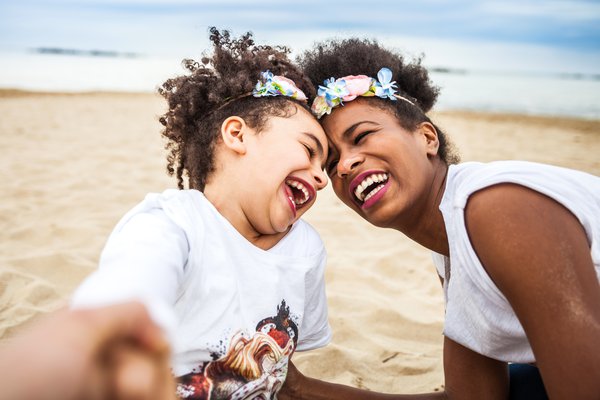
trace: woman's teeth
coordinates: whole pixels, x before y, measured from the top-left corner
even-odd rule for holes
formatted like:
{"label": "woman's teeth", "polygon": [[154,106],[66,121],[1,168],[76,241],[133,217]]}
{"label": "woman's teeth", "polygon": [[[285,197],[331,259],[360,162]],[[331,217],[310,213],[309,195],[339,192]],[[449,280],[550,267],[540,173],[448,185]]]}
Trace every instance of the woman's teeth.
{"label": "woman's teeth", "polygon": [[[384,187],[384,183],[388,180],[388,176],[385,172],[380,174],[374,174],[370,175],[366,178],[356,187],[354,191],[354,195],[361,201],[366,201],[369,199]],[[367,191],[366,188],[372,188]],[[380,185],[372,186],[375,184],[379,184]]]}
{"label": "woman's teeth", "polygon": [[284,182],[291,187],[294,195],[292,199],[292,197],[289,198],[297,205],[302,205],[309,200],[309,192],[307,188],[303,184],[298,181],[292,180],[291,179]]}

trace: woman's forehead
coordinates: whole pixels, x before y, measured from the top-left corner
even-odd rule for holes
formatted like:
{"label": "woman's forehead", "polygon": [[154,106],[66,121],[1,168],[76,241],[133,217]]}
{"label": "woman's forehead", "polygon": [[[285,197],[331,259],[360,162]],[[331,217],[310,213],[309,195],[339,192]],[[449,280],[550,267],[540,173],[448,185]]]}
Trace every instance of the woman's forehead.
{"label": "woman's forehead", "polygon": [[346,127],[361,121],[376,121],[385,115],[386,113],[381,107],[377,107],[362,99],[357,99],[350,102],[345,103],[341,106],[336,107],[330,114],[322,118],[322,124],[326,130],[334,127],[337,129],[346,129]]}

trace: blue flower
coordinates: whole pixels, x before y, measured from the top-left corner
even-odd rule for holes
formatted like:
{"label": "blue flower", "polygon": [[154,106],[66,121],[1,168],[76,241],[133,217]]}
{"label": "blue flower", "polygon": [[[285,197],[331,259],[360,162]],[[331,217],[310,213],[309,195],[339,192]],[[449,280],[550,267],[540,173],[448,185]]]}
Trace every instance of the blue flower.
{"label": "blue flower", "polygon": [[375,84],[375,95],[381,98],[388,98],[391,100],[396,100],[395,94],[397,90],[397,86],[395,81],[391,81],[392,77],[392,73],[390,69],[384,67],[378,72],[377,76],[378,80]]}
{"label": "blue flower", "polygon": [[269,71],[265,71],[261,73],[261,78],[257,83],[253,91],[253,94],[255,97],[260,96],[273,96],[277,95],[276,88],[274,88],[274,84],[273,80],[274,78],[273,74]]}
{"label": "blue flower", "polygon": [[275,76],[269,71],[265,71],[261,73],[261,78],[257,83],[252,93],[254,97],[273,96],[285,96],[299,100],[304,101],[306,100],[306,96],[295,84],[292,80],[282,76]]}
{"label": "blue flower", "polygon": [[348,89],[347,89],[345,80],[341,79],[336,80],[333,77],[324,81],[325,86],[319,86],[318,92],[318,96],[324,97],[327,103],[331,107],[337,105],[342,104],[342,98],[348,95],[349,93]]}

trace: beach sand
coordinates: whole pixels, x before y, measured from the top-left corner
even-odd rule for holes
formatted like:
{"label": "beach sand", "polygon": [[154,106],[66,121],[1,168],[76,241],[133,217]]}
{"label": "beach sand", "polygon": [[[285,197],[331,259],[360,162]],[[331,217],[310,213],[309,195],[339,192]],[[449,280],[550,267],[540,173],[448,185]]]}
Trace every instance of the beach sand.
{"label": "beach sand", "polygon": [[[163,111],[164,102],[158,95],[101,93],[85,94],[37,94],[6,90],[0,92],[0,148],[2,152],[1,183],[3,200],[0,206],[0,342],[6,342],[34,316],[63,307],[74,288],[96,267],[101,248],[118,219],[149,192],[161,191],[177,184],[165,171],[164,151],[157,116]],[[329,259],[326,275],[331,324],[334,334],[332,343],[323,349],[295,355],[297,366],[308,375],[378,391],[411,393],[438,390],[443,386],[442,356],[443,296],[429,252],[395,231],[372,227],[339,202],[329,188],[320,193],[317,204],[305,216],[320,233],[328,249]],[[476,160],[524,159],[575,168],[600,176],[600,121],[454,112],[433,113],[434,121],[451,136],[465,161]]]}

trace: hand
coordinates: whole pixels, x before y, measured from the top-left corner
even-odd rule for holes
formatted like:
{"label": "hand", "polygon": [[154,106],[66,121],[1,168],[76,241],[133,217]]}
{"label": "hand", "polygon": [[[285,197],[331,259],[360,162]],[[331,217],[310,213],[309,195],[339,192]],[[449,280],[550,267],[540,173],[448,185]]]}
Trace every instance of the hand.
{"label": "hand", "polygon": [[290,361],[288,364],[288,370],[285,382],[282,388],[279,392],[277,396],[278,400],[298,400],[302,398],[301,392],[301,388],[304,387],[307,378],[296,368],[294,364]]}
{"label": "hand", "polygon": [[63,400],[78,399],[175,399],[175,384],[169,368],[169,347],[161,331],[150,319],[144,307],[138,303],[127,303],[96,309],[68,311],[60,311],[45,317],[31,327],[23,334],[8,342],[0,351],[0,399],[59,399]]}

